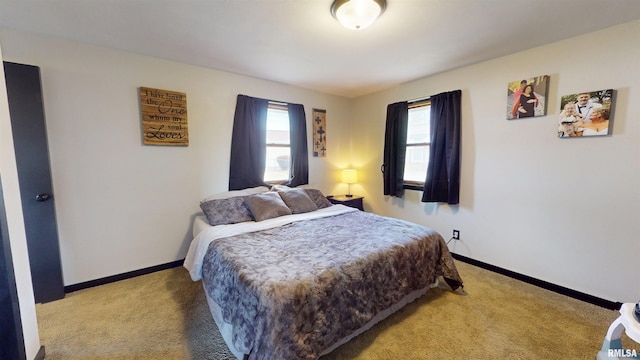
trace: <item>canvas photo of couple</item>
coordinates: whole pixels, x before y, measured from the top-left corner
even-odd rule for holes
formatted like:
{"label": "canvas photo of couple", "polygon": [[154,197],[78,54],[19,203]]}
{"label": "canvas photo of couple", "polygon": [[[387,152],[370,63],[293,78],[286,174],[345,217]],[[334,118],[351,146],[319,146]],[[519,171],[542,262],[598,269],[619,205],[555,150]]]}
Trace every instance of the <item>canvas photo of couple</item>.
{"label": "canvas photo of couple", "polygon": [[603,136],[612,134],[612,110],[614,102],[614,89],[591,91],[562,96],[561,101],[561,106],[557,132],[559,138],[595,136]]}

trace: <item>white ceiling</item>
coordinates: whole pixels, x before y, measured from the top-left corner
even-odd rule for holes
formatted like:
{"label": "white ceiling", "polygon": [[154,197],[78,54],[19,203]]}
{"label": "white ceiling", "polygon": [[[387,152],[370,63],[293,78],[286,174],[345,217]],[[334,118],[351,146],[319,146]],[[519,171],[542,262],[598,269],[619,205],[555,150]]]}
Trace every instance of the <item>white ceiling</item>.
{"label": "white ceiling", "polygon": [[0,26],[60,37],[77,41],[275,81],[351,98],[388,88],[422,77],[524,50],[640,18],[640,0],[389,0],[385,13],[369,28],[359,31],[346,30],[330,14],[330,0],[0,0]]}

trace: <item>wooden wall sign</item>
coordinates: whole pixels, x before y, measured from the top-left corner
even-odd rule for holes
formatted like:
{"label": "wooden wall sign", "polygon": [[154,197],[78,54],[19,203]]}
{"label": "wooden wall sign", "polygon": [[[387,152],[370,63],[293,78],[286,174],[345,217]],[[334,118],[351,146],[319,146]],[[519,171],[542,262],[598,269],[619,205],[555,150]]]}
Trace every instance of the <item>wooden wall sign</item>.
{"label": "wooden wall sign", "polygon": [[327,152],[326,143],[326,110],[317,109],[313,109],[313,157],[326,157],[326,150]]}
{"label": "wooden wall sign", "polygon": [[140,87],[140,96],[143,131],[143,138],[144,144],[151,145],[159,145],[188,146],[188,129],[187,106],[186,93],[156,89],[144,87]]}

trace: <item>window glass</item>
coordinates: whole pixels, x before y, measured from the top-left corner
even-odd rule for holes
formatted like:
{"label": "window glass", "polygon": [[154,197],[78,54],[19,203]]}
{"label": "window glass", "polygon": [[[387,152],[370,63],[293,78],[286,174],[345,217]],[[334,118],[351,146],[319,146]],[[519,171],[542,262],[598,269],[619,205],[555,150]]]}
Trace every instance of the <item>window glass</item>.
{"label": "window glass", "polygon": [[269,105],[267,116],[266,149],[266,156],[264,182],[274,182],[285,181],[289,178],[290,158],[290,132],[288,111],[284,108]]}
{"label": "window glass", "polygon": [[430,132],[430,106],[428,102],[423,102],[417,105],[410,106],[408,113],[408,121],[407,142],[405,164],[404,177],[403,177],[405,184],[418,184],[423,185],[426,178],[427,167],[429,160]]}

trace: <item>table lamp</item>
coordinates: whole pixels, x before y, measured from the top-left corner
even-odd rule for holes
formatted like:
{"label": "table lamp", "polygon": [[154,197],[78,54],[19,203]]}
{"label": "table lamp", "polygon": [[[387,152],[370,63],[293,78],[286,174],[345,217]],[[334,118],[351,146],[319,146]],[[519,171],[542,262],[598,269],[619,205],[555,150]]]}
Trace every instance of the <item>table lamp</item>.
{"label": "table lamp", "polygon": [[354,196],[351,193],[350,188],[351,184],[353,184],[357,183],[357,171],[354,169],[344,169],[342,173],[342,181],[343,183],[347,183],[349,185],[348,192],[345,196],[350,197]]}

